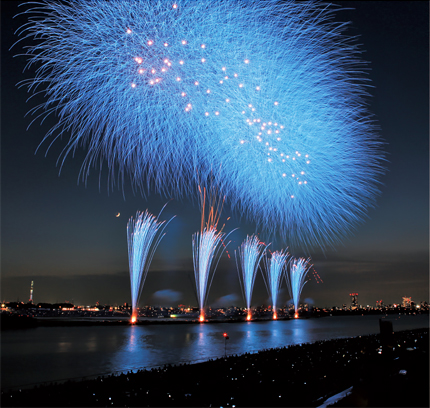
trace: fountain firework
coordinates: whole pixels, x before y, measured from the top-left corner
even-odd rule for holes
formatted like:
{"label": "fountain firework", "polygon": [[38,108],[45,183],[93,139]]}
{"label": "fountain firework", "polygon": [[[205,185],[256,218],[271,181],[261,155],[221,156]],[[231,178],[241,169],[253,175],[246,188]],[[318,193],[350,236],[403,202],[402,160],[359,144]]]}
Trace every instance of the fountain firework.
{"label": "fountain firework", "polygon": [[265,283],[272,300],[273,319],[277,320],[277,314],[276,310],[277,302],[277,298],[281,282],[284,269],[288,260],[289,256],[288,252],[282,250],[271,253],[270,261],[266,256],[265,261],[265,271],[266,269]]}
{"label": "fountain firework", "polygon": [[135,218],[131,217],[127,224],[128,255],[129,261],[132,307],[132,324],[137,320],[137,307],[150,265],[156,249],[164,235],[163,231],[168,224],[174,217],[171,218],[167,223],[164,221],[158,223],[158,218],[151,214],[147,210],[144,212],[137,212]]}
{"label": "fountain firework", "polygon": [[332,244],[347,234],[364,216],[377,195],[384,155],[376,134],[374,122],[366,107],[367,79],[363,73],[367,65],[360,60],[360,51],[352,38],[344,34],[347,24],[334,22],[334,8],[324,3],[268,0],[185,1],[120,0],[66,0],[59,2],[44,1],[24,11],[29,17],[29,23],[22,26],[19,34],[36,40],[24,48],[30,65],[38,65],[34,79],[25,80],[31,91],[44,93],[46,101],[31,111],[42,119],[51,114],[58,114],[58,123],[46,134],[45,139],[68,139],[60,163],[79,146],[87,146],[87,155],[82,167],[83,178],[87,177],[92,166],[99,160],[106,160],[111,176],[116,165],[120,173],[127,172],[135,184],[145,192],[152,186],[156,191],[170,195],[193,194],[197,169],[205,181],[214,168],[214,179],[232,207],[269,231],[277,232],[291,244],[318,245]]}
{"label": "fountain firework", "polygon": [[[223,205],[224,200],[220,198],[216,199],[216,192],[212,186],[208,194],[205,187],[201,188],[199,185],[201,212],[201,230],[192,235],[192,244],[194,271],[197,295],[200,311],[200,315],[199,319],[202,323],[205,319],[204,309],[212,281],[221,256],[228,244],[224,243],[223,239],[227,235],[222,231],[224,226],[218,231],[217,228]],[[208,200],[208,212],[207,219],[205,222],[206,202],[206,197]]]}
{"label": "fountain firework", "polygon": [[245,240],[235,253],[236,263],[242,290],[245,299],[247,310],[247,320],[251,320],[252,315],[251,310],[251,299],[257,270],[261,259],[264,254],[263,249],[267,246],[260,241],[258,237],[254,235],[255,236],[247,236]]}
{"label": "fountain firework", "polygon": [[289,263],[289,274],[287,271],[285,274],[288,288],[290,295],[294,302],[295,312],[294,316],[297,318],[298,316],[298,308],[300,296],[303,288],[306,283],[305,279],[307,274],[309,270],[312,266],[310,263],[310,259],[298,258],[300,259],[291,259]]}

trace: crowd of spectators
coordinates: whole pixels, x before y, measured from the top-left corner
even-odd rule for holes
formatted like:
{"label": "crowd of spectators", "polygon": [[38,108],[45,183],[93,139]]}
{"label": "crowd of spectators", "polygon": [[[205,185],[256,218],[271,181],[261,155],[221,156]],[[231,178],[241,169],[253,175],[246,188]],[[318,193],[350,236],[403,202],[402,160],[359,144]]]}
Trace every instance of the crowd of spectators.
{"label": "crowd of spectators", "polygon": [[1,406],[89,406],[208,406],[234,407],[247,406],[319,406],[330,396],[353,386],[353,393],[336,405],[341,406],[428,406],[429,368],[428,350],[429,346],[428,328],[408,331],[396,332],[387,344],[381,344],[380,335],[373,335],[338,339],[265,350],[252,354],[234,355],[197,364],[170,365],[150,370],[143,370],[101,377],[91,380],[39,386],[31,390],[2,391]]}

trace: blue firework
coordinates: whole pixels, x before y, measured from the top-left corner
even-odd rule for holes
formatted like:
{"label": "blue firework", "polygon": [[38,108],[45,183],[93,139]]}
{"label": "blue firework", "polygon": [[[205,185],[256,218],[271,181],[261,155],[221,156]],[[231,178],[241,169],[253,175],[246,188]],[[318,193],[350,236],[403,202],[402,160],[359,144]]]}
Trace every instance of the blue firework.
{"label": "blue firework", "polygon": [[151,214],[147,210],[144,212],[137,212],[135,218],[131,217],[127,224],[127,234],[130,280],[132,304],[132,311],[135,322],[137,315],[137,308],[145,280],[155,251],[164,235],[163,231],[171,219],[166,223],[165,221],[159,222],[157,217]]}
{"label": "blue firework", "polygon": [[300,296],[304,286],[306,283],[306,277],[309,270],[312,266],[310,263],[310,259],[298,258],[300,259],[291,259],[289,263],[289,272],[286,271],[285,275],[290,295],[292,297],[295,309],[295,316],[297,317]]}
{"label": "blue firework", "polygon": [[69,138],[62,158],[80,146],[86,146],[88,154],[81,170],[85,178],[99,160],[107,161],[109,168],[129,173],[134,183],[146,191],[151,188],[168,195],[184,195],[194,191],[197,171],[201,180],[206,180],[211,173],[231,206],[270,232],[277,233],[291,244],[314,245],[336,242],[361,220],[377,194],[383,156],[371,116],[367,111],[365,66],[352,39],[343,34],[346,25],[334,22],[333,9],[321,3],[266,0],[204,2],[132,0],[114,1],[75,0],[67,2],[44,2],[28,11],[30,23],[22,28],[21,34],[36,38],[27,51],[31,64],[38,64],[35,78],[27,82],[30,88],[45,93],[46,101],[33,112],[42,116],[56,113],[59,122],[45,137],[52,140],[65,133]]}
{"label": "blue firework", "polygon": [[263,243],[260,240],[257,236],[253,235],[251,236],[247,236],[245,240],[235,253],[236,263],[242,290],[245,299],[247,311],[247,320],[251,320],[252,315],[251,310],[251,303],[252,293],[258,268],[262,257],[264,254],[264,250],[267,246]]}
{"label": "blue firework", "polygon": [[272,252],[270,260],[267,256],[264,260],[265,272],[263,276],[268,292],[271,297],[272,303],[273,319],[277,319],[277,314],[276,310],[277,306],[277,300],[280,287],[284,271],[287,262],[289,257],[289,253],[285,250]]}
{"label": "blue firework", "polygon": [[227,246],[230,242],[225,243],[225,239],[231,234],[223,232],[223,226],[219,229],[218,225],[222,210],[224,199],[216,195],[216,189],[212,186],[207,190],[199,186],[201,214],[201,226],[200,231],[192,234],[192,247],[197,299],[199,304],[200,314],[199,318],[200,322],[205,321],[205,314],[204,309],[215,272],[220,259]]}

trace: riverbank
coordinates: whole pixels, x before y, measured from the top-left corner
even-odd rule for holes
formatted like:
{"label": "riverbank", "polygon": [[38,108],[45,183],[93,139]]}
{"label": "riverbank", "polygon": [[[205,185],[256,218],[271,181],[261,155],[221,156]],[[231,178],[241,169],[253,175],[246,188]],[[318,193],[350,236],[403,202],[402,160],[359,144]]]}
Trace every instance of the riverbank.
{"label": "riverbank", "polygon": [[[64,326],[112,326],[116,325],[123,326],[128,326],[132,324],[129,317],[38,317],[32,317],[24,315],[3,315],[1,318],[1,330],[27,328]],[[161,318],[148,318],[140,317],[133,325],[155,325],[178,324],[202,324],[198,317],[190,318],[173,318],[169,317]],[[203,324],[226,323],[248,322],[244,315],[239,317],[223,318],[208,318]],[[269,321],[273,320],[271,316],[265,317],[256,317],[251,320],[254,322]],[[280,317],[276,320],[291,320],[290,316]]]}
{"label": "riverbank", "polygon": [[[147,317],[139,317],[135,323],[131,323],[131,316],[47,316],[45,317],[2,313],[0,316],[0,326],[1,330],[18,329],[24,329],[40,327],[49,327],[96,326],[127,326],[134,325],[138,326],[155,325],[167,325],[171,324],[175,325],[188,324],[198,325],[202,323],[198,317]],[[202,324],[230,323],[249,323],[245,316],[233,316],[231,317],[209,317]],[[307,313],[300,315],[297,319],[328,318],[344,316],[337,314],[334,316],[328,313],[323,315]],[[401,314],[385,313],[380,312],[376,315],[381,318],[414,315],[428,315],[428,313]],[[251,322],[264,322],[273,320],[271,315],[253,316]],[[280,321],[288,321],[297,320],[291,315],[281,316],[276,319]],[[351,313],[348,317],[363,316],[376,316],[375,313],[361,314]]]}
{"label": "riverbank", "polygon": [[85,381],[41,386],[31,390],[8,392],[2,390],[1,401],[3,406],[218,406],[320,406],[331,396],[352,387],[352,394],[339,402],[339,406],[428,406],[429,368],[428,351],[429,341],[428,328],[408,331],[396,332],[391,338],[388,344],[381,348],[380,335],[372,335],[318,342],[262,351],[258,353],[227,357],[196,364],[186,364],[125,373],[118,376],[107,376]]}

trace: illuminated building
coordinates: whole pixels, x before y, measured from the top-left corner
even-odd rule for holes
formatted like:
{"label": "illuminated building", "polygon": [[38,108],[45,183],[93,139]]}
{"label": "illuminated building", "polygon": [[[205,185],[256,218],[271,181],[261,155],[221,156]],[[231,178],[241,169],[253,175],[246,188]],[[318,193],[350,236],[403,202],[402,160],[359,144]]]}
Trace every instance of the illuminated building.
{"label": "illuminated building", "polygon": [[402,297],[402,307],[409,308],[411,307],[411,297]]}
{"label": "illuminated building", "polygon": [[358,293],[350,293],[351,301],[351,310],[353,310],[357,309],[358,301]]}

